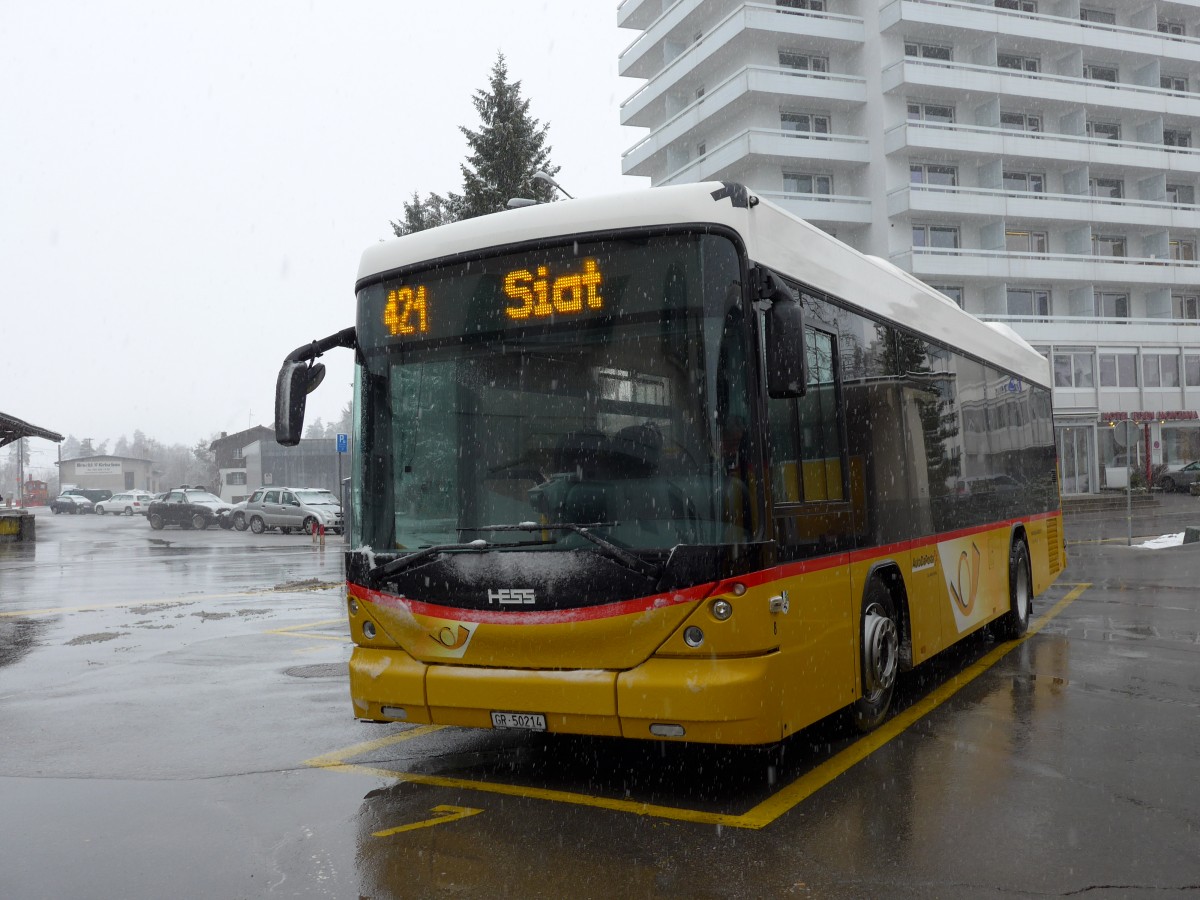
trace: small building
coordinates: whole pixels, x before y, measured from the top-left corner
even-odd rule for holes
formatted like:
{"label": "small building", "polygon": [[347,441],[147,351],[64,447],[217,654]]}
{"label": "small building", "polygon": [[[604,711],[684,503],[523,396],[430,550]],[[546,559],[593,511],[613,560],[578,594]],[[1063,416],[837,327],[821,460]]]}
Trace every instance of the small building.
{"label": "small building", "polygon": [[110,490],[114,493],[135,489],[157,492],[162,489],[159,483],[160,473],[154,470],[152,460],[112,455],[97,455],[58,461],[60,485],[74,484],[81,488]]}
{"label": "small building", "polygon": [[211,442],[209,449],[213,453],[219,476],[221,499],[233,504],[245,499],[259,483],[257,477],[253,480],[249,479],[246,464],[245,447],[258,441],[274,441],[274,429],[262,425],[231,434],[222,431],[220,438]]}
{"label": "small building", "polygon": [[251,489],[260,486],[282,486],[320,488],[330,490],[337,496],[341,496],[340,479],[349,476],[350,453],[338,454],[336,438],[314,438],[301,440],[294,448],[277,444],[272,433],[269,439],[255,441],[244,448],[247,478]]}

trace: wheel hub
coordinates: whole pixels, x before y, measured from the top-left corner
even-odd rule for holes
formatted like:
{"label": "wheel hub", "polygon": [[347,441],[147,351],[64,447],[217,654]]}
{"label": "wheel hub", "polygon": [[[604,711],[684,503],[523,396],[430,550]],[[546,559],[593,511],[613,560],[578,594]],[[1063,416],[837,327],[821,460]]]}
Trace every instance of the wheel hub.
{"label": "wheel hub", "polygon": [[864,692],[868,697],[890,689],[895,680],[897,672],[899,643],[897,630],[894,621],[889,617],[879,614],[876,608],[869,609],[864,618],[863,648],[865,684]]}

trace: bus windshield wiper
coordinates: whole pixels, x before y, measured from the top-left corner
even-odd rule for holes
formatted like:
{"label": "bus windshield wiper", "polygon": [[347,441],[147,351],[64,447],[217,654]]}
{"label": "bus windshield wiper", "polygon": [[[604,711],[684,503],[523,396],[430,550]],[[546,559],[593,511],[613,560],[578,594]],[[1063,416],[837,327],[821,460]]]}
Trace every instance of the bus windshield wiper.
{"label": "bus windshield wiper", "polygon": [[663,569],[644,560],[614,543],[593,533],[590,529],[598,527],[612,527],[619,523],[611,522],[589,523],[585,525],[567,522],[561,523],[540,523],[528,521],[510,525],[494,525],[458,529],[462,531],[493,532],[518,531],[567,531],[577,534],[595,545],[610,559],[639,574],[657,581],[661,576]]}
{"label": "bus windshield wiper", "polygon": [[373,567],[367,572],[366,580],[369,587],[377,587],[385,578],[417,565],[440,553],[448,551],[483,551],[492,546],[488,541],[480,539],[464,543],[449,543],[432,545],[410,554]]}

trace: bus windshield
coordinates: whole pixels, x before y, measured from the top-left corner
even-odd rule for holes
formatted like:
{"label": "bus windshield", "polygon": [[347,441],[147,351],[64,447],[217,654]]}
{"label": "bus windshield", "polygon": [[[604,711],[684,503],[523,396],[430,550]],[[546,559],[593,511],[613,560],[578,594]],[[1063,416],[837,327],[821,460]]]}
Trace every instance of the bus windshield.
{"label": "bus windshield", "polygon": [[445,546],[535,550],[594,549],[599,541],[632,551],[666,551],[681,544],[739,544],[753,538],[746,464],[750,338],[743,318],[740,253],[731,239],[711,234],[674,233],[585,243],[580,241],[416,271],[360,288],[358,325],[361,359],[356,378],[358,446],[352,542],[383,552]]}

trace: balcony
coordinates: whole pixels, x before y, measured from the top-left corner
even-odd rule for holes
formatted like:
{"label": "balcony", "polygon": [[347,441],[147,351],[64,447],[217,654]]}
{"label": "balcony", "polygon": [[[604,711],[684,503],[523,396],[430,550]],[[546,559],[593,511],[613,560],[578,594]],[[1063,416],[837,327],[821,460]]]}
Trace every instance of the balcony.
{"label": "balcony", "polygon": [[765,198],[795,215],[821,227],[844,225],[866,225],[872,221],[872,207],[870,198],[847,195],[828,195],[804,194],[779,191],[754,191],[759,196]]}
{"label": "balcony", "polygon": [[1194,290],[1200,278],[1200,262],[1152,258],[1114,257],[1074,254],[1015,253],[1002,250],[987,250],[972,248],[930,248],[926,247],[893,254],[890,261],[924,280],[941,281],[948,278],[972,280],[985,279],[1004,281],[1048,282],[1067,281],[1121,285],[1154,286]]}
{"label": "balcony", "polygon": [[1135,84],[1020,71],[998,67],[912,58],[907,58],[883,70],[883,91],[889,93],[916,88],[937,89],[940,97],[992,95],[1017,99],[1027,106],[1033,101],[1048,103],[1068,103],[1098,109],[1135,111],[1144,115],[1160,115],[1200,117],[1200,95]]}
{"label": "balcony", "polygon": [[[861,45],[866,37],[862,18],[815,13],[808,16],[793,15],[793,11],[770,6],[747,5],[738,8],[680,54],[649,76],[649,81],[622,104],[622,125],[654,127],[666,118],[664,96],[684,80],[701,85],[707,80],[723,80],[729,70],[729,61],[754,58],[756,45],[777,50],[779,34],[794,34],[799,42],[827,48],[832,44]],[[623,75],[638,75],[621,64],[620,71]]]}
{"label": "balcony", "polygon": [[[1166,35],[1152,30],[1084,21],[1074,18],[996,8],[990,5],[952,0],[895,0],[880,11],[880,27],[883,32],[898,26],[930,25],[944,34],[946,29],[959,29],[978,32],[979,39],[994,34],[1002,39],[1010,38],[1028,48],[1037,42],[1086,47],[1090,50],[1105,50],[1117,53],[1132,53],[1192,64],[1200,53],[1200,40],[1194,37]],[[1057,48],[1047,47],[1049,53]]]}
{"label": "balcony", "polygon": [[618,7],[617,14],[618,27],[644,29],[654,22],[661,14],[661,0],[622,0]]}
{"label": "balcony", "polygon": [[996,127],[974,126],[960,124],[910,121],[890,128],[885,135],[885,152],[890,154],[907,150],[938,151],[960,155],[975,155],[987,157],[1026,158],[1072,163],[1084,163],[1173,172],[1190,175],[1200,174],[1200,149],[1177,147],[1131,141],[1118,141],[1057,133],[1018,131]]}
{"label": "balcony", "polygon": [[[817,162],[825,172],[845,171],[869,162],[869,142],[861,136],[828,134],[752,128],[742,131],[708,151],[705,157],[710,160],[709,173],[727,169],[750,156],[783,165],[799,161]],[[666,152],[666,144],[647,141],[638,145],[623,157],[622,172],[627,175],[652,176]],[[686,181],[701,180],[689,176],[678,180],[673,172],[665,181]]]}
{"label": "balcony", "polygon": [[887,203],[889,217],[913,212],[950,214],[960,218],[984,218],[1034,220],[1053,222],[1087,222],[1193,231],[1200,229],[1200,206],[1119,198],[1103,198],[1086,195],[1004,190],[923,184],[913,184],[889,193]]}
{"label": "balcony", "polygon": [[1143,346],[1167,348],[1181,346],[1193,351],[1200,346],[1200,321],[1159,318],[1109,318],[1074,316],[1055,316],[1047,317],[988,315],[978,315],[981,320],[1004,322],[1012,327],[1029,342],[1036,344],[1061,344],[1111,346]]}
{"label": "balcony", "polygon": [[699,133],[698,129],[720,112],[735,105],[743,112],[756,101],[770,104],[772,114],[777,114],[779,102],[803,92],[804,96],[818,99],[831,107],[866,103],[865,79],[812,72],[802,72],[776,67],[747,66],[690,104],[653,131],[623,155],[622,171],[626,174],[646,174],[633,169],[644,168],[649,161],[684,136]]}

